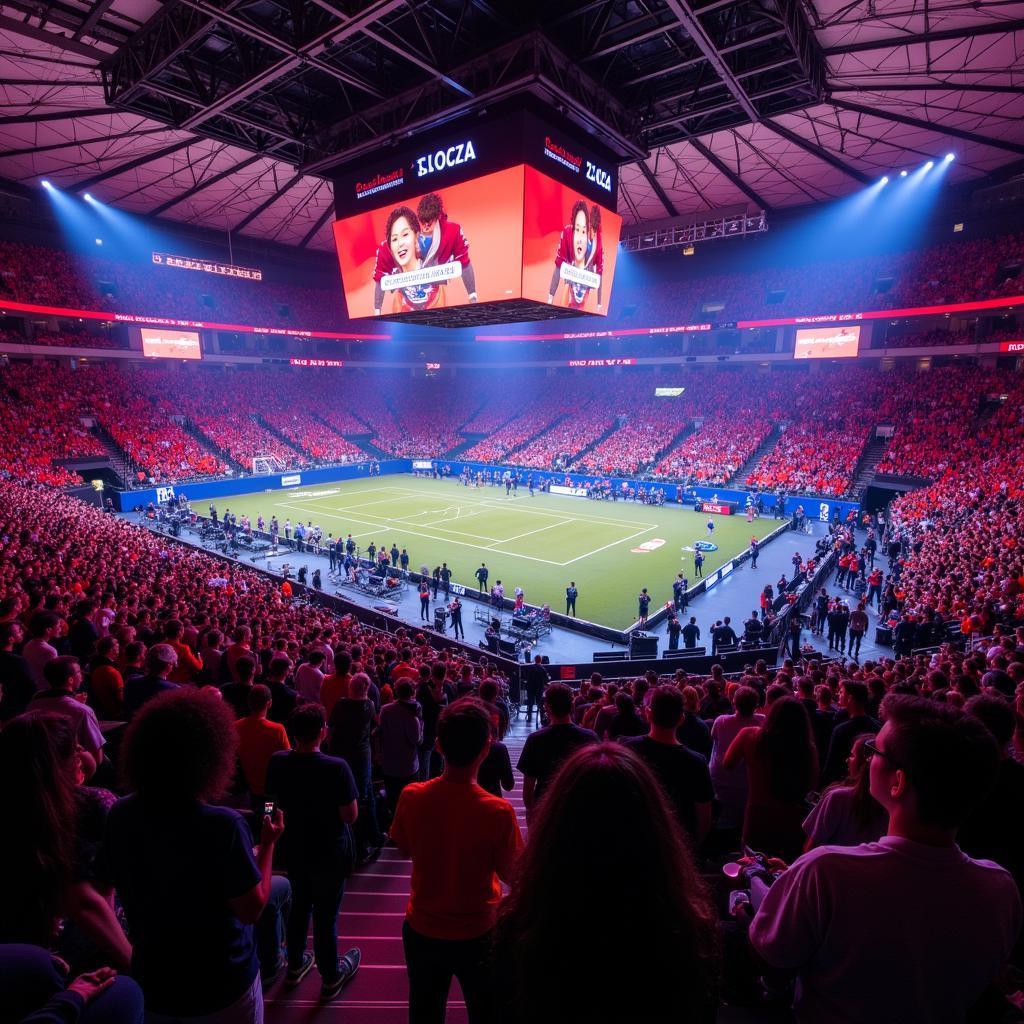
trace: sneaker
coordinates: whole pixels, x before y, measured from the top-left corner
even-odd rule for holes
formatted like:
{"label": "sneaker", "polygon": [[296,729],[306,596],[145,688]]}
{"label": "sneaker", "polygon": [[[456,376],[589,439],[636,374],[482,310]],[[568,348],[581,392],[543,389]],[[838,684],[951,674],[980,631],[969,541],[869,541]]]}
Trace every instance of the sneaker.
{"label": "sneaker", "polygon": [[323,981],[320,995],[321,1001],[329,1001],[335,998],[355,975],[358,971],[361,959],[361,951],[357,948],[352,948],[338,961],[337,968],[338,974],[334,979]]}
{"label": "sneaker", "polygon": [[310,971],[314,964],[314,957],[311,952],[305,951],[302,956],[301,966],[294,968],[289,968],[286,974],[285,983],[285,987],[289,989],[295,988]]}

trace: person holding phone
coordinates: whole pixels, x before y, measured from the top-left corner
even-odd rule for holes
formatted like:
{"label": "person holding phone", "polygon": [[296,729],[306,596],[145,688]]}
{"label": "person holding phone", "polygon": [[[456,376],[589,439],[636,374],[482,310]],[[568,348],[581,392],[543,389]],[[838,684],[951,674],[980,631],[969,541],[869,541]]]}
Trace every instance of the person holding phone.
{"label": "person holding phone", "polygon": [[148,1020],[202,1017],[204,1024],[224,1024],[263,1019],[263,999],[254,928],[271,896],[273,852],[285,826],[280,810],[262,819],[259,844],[254,851],[249,829],[238,811],[214,804],[227,790],[234,774],[237,742],[233,716],[222,700],[205,690],[182,688],[159,694],[142,707],[126,732],[121,757],[131,792],[111,808],[97,874],[115,886],[123,905],[133,940],[132,973],[143,989]]}

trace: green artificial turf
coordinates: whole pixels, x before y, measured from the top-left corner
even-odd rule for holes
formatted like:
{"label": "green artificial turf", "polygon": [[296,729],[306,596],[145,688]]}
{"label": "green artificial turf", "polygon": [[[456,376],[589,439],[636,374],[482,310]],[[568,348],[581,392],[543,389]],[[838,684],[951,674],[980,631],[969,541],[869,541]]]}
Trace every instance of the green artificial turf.
{"label": "green artificial turf", "polygon": [[483,561],[490,571],[489,584],[501,580],[510,599],[516,586],[523,586],[526,602],[539,606],[547,601],[555,611],[565,611],[565,589],[572,580],[578,587],[577,617],[621,629],[636,621],[638,591],[646,586],[652,596],[651,614],[672,597],[671,583],[680,570],[694,584],[693,553],[680,549],[707,537],[706,521],[713,518],[718,551],[705,553],[704,575],[747,548],[751,535],[765,536],[779,523],[765,517],[748,525],[744,516],[710,516],[672,505],[655,506],[537,493],[531,498],[523,485],[516,496],[505,497],[504,487],[465,488],[453,479],[439,481],[402,475],[242,495],[216,500],[217,510],[249,515],[254,526],[261,512],[268,524],[275,513],[283,530],[285,520],[311,522],[337,537],[351,533],[362,550],[369,544],[408,548],[411,569],[448,563],[455,581],[476,590],[475,571]]}

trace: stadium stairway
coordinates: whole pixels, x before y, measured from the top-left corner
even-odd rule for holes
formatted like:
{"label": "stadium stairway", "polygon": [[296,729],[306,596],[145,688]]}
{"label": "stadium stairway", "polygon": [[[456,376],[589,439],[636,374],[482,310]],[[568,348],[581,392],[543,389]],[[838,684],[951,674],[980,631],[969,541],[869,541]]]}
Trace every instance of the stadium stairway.
{"label": "stadium stairway", "polygon": [[[520,444],[506,451],[501,460],[509,463],[513,454],[524,450],[537,439],[568,418],[570,414],[563,414],[553,419],[549,422],[541,429],[537,431]],[[513,421],[509,419],[502,427]]]}
{"label": "stadium stairway", "polygon": [[737,471],[730,480],[741,486],[760,462],[771,450],[779,440],[783,432],[780,425],[776,424],[769,433],[758,448]]}
{"label": "stadium stairway", "polygon": [[258,414],[251,414],[250,419],[276,438],[299,456],[306,458],[309,455],[299,447],[295,441],[291,439],[281,431],[272,425],[262,416]]}
{"label": "stadium stairway", "polygon": [[[353,946],[361,948],[362,962],[358,974],[331,1004],[319,1003],[320,980],[315,968],[293,991],[286,991],[280,978],[265,993],[267,1024],[296,1024],[314,1017],[330,1024],[335,1021],[356,1024],[405,1024],[408,1019],[407,996],[408,990],[401,935],[411,876],[411,862],[401,857],[397,848],[386,847],[377,861],[357,871],[347,883],[339,920],[339,949],[342,953]],[[505,740],[513,767],[533,726],[522,718],[513,721]],[[447,1024],[467,1024],[467,1014],[456,982],[449,996]],[[516,785],[508,795],[525,835],[526,813],[522,798],[522,777],[515,771]]]}
{"label": "stadium stairway", "polygon": [[874,437],[870,440],[863,453],[854,473],[852,486],[850,492],[850,498],[856,498],[862,496],[876,475],[877,468],[888,444],[889,438]]}
{"label": "stadium stairway", "polygon": [[620,422],[620,418],[616,417],[615,421],[593,441],[578,452],[571,455],[569,461],[569,466],[575,466],[582,459],[593,451],[602,443],[624,426],[627,421]]}
{"label": "stadium stairway", "polygon": [[123,486],[127,487],[130,480],[134,479],[137,466],[99,423],[94,421],[90,431],[103,447],[106,452],[113,472]]}
{"label": "stadium stairway", "polygon": [[197,440],[203,447],[211,452],[238,473],[247,474],[251,473],[252,466],[245,466],[232,457],[230,453],[218,445],[207,435],[189,418],[185,417],[178,422],[181,428]]}

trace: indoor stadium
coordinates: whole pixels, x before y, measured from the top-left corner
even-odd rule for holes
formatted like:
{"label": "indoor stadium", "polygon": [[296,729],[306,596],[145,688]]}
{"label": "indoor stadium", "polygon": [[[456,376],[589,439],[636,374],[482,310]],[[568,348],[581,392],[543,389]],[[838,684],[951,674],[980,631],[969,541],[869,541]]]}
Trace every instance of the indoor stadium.
{"label": "indoor stadium", "polygon": [[0,791],[7,821],[0,850],[0,1024],[711,1024],[1024,1024],[1024,0],[558,0],[16,0],[0,4]]}

